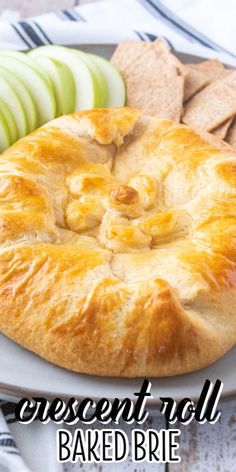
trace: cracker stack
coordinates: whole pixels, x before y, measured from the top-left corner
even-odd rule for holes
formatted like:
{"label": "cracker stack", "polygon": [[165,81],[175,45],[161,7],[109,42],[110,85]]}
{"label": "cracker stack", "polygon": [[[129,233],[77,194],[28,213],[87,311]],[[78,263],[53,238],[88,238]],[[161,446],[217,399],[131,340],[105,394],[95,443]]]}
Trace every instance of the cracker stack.
{"label": "cracker stack", "polygon": [[127,96],[127,106],[137,107],[147,114],[185,123],[196,129],[209,131],[220,139],[224,139],[236,148],[236,72],[228,70],[217,59],[209,60],[196,64],[183,65],[171,52],[165,41],[158,39],[151,43],[132,40],[124,41],[120,43],[111,59],[114,66],[120,71],[126,82]]}

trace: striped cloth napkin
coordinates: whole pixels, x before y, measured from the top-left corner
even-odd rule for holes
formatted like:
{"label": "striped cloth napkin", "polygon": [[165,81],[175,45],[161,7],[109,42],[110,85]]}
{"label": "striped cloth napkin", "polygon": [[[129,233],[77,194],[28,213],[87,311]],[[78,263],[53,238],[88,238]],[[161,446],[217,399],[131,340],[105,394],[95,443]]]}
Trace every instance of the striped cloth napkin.
{"label": "striped cloth napkin", "polygon": [[[60,424],[58,425],[52,422],[43,425],[38,421],[23,425],[15,421],[15,408],[16,404],[11,402],[0,401],[0,472],[63,472],[63,464],[56,461],[56,431],[64,426]],[[29,419],[29,412],[26,408],[24,415],[25,419]]]}
{"label": "striped cloth napkin", "polygon": [[[137,39],[151,41],[159,36],[164,37],[173,49],[188,53],[211,58],[217,56],[221,61],[236,66],[236,56],[235,25],[233,12],[235,8],[235,0],[193,0],[166,0],[162,2],[158,0],[106,0],[77,7],[73,9],[58,11],[29,19],[11,23],[0,21],[0,49],[25,50],[39,46],[50,44],[72,45],[85,44],[115,44],[124,39]],[[16,446],[17,438],[13,439],[4,417],[9,422],[14,421],[14,404],[1,402],[0,421],[0,470],[5,472],[29,472],[29,468],[24,463]],[[28,448],[33,448],[31,443]]]}
{"label": "striped cloth napkin", "polygon": [[13,439],[7,424],[15,421],[14,416],[14,404],[7,402],[0,402],[1,407],[0,412],[0,468],[1,472],[30,472],[30,469],[26,465],[21,457],[20,453],[17,447],[15,440]]}
{"label": "striped cloth napkin", "polygon": [[17,49],[23,50],[47,44],[60,44],[65,45],[106,43],[115,44],[124,39],[138,39],[151,41],[158,36],[165,37],[173,48],[180,51],[201,56],[215,57],[217,51],[218,58],[224,62],[235,65],[236,60],[235,22],[232,13],[235,8],[234,0],[225,0],[223,4],[221,0],[164,0],[163,1],[155,0],[106,0],[80,6],[73,9],[58,11],[33,18],[12,23],[0,22],[0,48]]}

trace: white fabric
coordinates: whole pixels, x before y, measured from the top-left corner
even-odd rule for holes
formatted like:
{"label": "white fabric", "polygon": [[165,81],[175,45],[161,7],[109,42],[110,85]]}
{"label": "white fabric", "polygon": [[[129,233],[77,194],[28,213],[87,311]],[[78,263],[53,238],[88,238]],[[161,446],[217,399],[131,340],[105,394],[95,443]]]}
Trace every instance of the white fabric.
{"label": "white fabric", "polygon": [[[35,421],[27,425],[23,425],[18,423],[13,423],[9,426],[12,436],[15,440],[22,457],[28,467],[19,472],[28,472],[29,470],[32,472],[63,472],[63,464],[56,462],[56,430],[63,427],[52,422],[44,425],[37,421]],[[14,468],[12,472],[16,472]]]}
{"label": "white fabric", "polygon": [[[115,43],[125,38],[137,38],[136,31],[167,37],[176,49],[181,51],[214,58],[217,50],[217,56],[225,62],[236,65],[236,32],[235,25],[236,9],[234,0],[184,0],[138,0],[104,0],[94,3],[90,3],[67,11],[76,13],[83,18],[77,18],[78,21],[71,21],[62,14],[51,13],[26,21],[33,26],[33,21],[37,22],[45,31],[51,42],[63,44],[104,43]],[[187,23],[190,30],[195,29],[197,36],[204,35],[211,41],[216,44],[214,48],[206,47],[200,42],[184,32],[162,16],[154,13],[152,5],[169,10],[178,17],[178,23],[183,25]],[[21,40],[16,32],[9,23],[1,22],[0,33],[0,48],[21,49],[27,49],[26,44]],[[31,48],[36,45],[28,38]],[[224,52],[223,49],[229,52]]]}
{"label": "white fabric", "polygon": [[[8,445],[8,440],[12,441],[11,433],[2,414],[0,409],[0,431],[1,435],[0,458],[0,468],[1,472],[30,472],[30,469],[26,466],[21,457],[18,453],[16,447]],[[3,444],[5,440],[6,445]],[[16,439],[14,437],[14,442]]]}
{"label": "white fabric", "polygon": [[173,10],[184,20],[192,25],[199,31],[203,33],[210,38],[236,55],[236,31],[235,27],[236,15],[236,5],[235,0],[164,0],[166,6]]}

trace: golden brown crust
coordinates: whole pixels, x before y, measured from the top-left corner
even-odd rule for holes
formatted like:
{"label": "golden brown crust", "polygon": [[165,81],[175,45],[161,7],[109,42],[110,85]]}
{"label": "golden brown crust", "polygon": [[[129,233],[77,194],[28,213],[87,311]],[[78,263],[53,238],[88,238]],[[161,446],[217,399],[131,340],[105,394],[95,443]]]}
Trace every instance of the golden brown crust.
{"label": "golden brown crust", "polygon": [[106,110],[94,110],[60,118],[48,124],[22,140],[2,155],[0,165],[0,301],[1,305],[0,328],[2,332],[20,344],[52,362],[75,371],[111,376],[164,376],[189,372],[207,365],[222,356],[236,342],[236,236],[236,155],[234,150],[216,138],[205,133],[199,134],[185,126],[170,121],[142,116],[133,108]]}

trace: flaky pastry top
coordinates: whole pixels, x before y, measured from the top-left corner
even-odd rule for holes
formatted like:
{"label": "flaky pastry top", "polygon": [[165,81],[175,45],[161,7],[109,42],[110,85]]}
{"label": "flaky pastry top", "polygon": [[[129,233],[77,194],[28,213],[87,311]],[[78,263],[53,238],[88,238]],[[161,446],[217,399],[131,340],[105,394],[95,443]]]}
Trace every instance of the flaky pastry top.
{"label": "flaky pastry top", "polygon": [[1,305],[0,330],[19,343],[50,361],[72,370],[100,375],[143,376],[173,375],[201,368],[223,355],[236,342],[236,265],[236,155],[234,149],[207,134],[201,135],[186,126],[170,121],[141,115],[135,108],[90,110],[56,119],[18,142],[0,157],[0,301]]}

